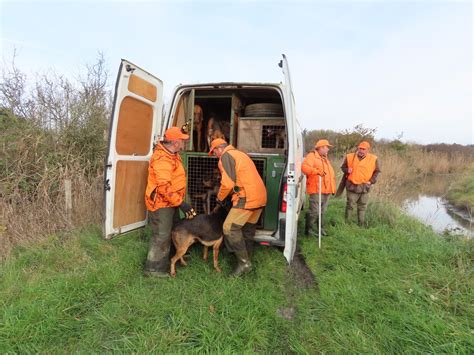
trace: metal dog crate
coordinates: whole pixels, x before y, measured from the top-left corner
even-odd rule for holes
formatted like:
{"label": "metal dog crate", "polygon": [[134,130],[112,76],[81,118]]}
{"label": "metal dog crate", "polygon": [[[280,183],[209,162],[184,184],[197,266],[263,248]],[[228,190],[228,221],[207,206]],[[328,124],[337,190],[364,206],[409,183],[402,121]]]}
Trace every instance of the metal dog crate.
{"label": "metal dog crate", "polygon": [[[209,213],[216,206],[216,194],[219,188],[220,180],[220,176],[218,172],[218,162],[217,158],[208,156],[204,153],[188,152],[181,152],[187,173],[187,194],[186,201],[194,207],[198,214]],[[276,229],[281,177],[284,170],[284,158],[280,156],[262,157],[251,157],[256,166],[257,170],[265,183],[267,190],[268,202],[258,222],[258,227],[271,230]]]}

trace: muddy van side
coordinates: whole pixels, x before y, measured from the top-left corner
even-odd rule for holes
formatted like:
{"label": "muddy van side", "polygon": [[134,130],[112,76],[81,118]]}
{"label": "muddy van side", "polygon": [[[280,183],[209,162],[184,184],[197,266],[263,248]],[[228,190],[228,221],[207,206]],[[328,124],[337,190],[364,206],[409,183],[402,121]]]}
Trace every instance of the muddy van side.
{"label": "muddy van side", "polygon": [[181,127],[189,132],[190,139],[182,155],[187,174],[187,187],[186,200],[200,213],[209,213],[215,205],[220,179],[216,158],[207,156],[211,140],[218,137],[224,138],[238,149],[247,153],[253,160],[266,185],[268,200],[259,222],[255,240],[265,244],[283,246],[286,259],[290,262],[295,251],[298,216],[304,200],[305,188],[301,167],[304,152],[302,133],[296,117],[287,61],[284,55],[280,65],[285,76],[285,84],[251,83],[214,83],[194,85],[181,85],[175,89],[167,114],[163,115],[162,82],[158,79],[129,62],[122,60],[117,80],[113,115],[111,124],[108,155],[106,161],[105,186],[105,213],[104,234],[107,239],[143,226],[147,223],[147,215],[143,199],[146,185],[148,163],[153,151],[153,146],[160,138],[165,129],[171,126]]}

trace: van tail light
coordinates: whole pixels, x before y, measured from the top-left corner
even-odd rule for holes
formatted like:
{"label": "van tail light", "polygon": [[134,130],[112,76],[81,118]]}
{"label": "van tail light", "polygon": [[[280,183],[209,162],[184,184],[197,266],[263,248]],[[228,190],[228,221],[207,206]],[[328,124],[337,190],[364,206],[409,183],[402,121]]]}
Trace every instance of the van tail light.
{"label": "van tail light", "polygon": [[284,184],[283,193],[281,207],[281,212],[286,213],[287,209],[287,183]]}

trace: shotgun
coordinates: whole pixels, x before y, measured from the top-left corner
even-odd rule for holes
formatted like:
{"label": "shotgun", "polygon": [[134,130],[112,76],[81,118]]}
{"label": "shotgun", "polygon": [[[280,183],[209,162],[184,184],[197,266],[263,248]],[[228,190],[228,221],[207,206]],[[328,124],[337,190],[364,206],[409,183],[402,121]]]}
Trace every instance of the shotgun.
{"label": "shotgun", "polygon": [[[338,197],[342,195],[346,186],[346,182],[349,174],[347,173],[345,173],[342,177],[335,195],[335,197]],[[357,150],[354,154],[352,161],[352,165],[353,167],[354,160],[357,153]]]}
{"label": "shotgun", "polygon": [[336,198],[342,195],[346,186],[346,184],[347,178],[349,174],[344,174],[342,177],[337,190],[335,194],[335,196]]}

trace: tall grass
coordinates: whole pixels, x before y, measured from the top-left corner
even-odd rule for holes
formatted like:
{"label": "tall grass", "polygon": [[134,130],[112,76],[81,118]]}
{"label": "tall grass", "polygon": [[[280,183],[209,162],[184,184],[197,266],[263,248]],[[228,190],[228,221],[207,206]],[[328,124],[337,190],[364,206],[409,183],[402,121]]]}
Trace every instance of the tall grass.
{"label": "tall grass", "polygon": [[149,279],[142,276],[143,262],[146,256],[148,233],[136,233],[111,241],[103,241],[98,230],[94,229],[66,238],[53,238],[36,248],[18,248],[13,258],[0,266],[0,302],[3,312],[0,324],[0,353],[47,352],[137,352],[173,353],[182,352],[241,353],[255,352],[276,353],[329,353],[366,352],[371,353],[426,352],[472,353],[474,344],[471,332],[474,313],[470,303],[473,298],[472,241],[440,238],[422,224],[400,214],[397,209],[382,205],[372,204],[368,213],[369,229],[343,224],[343,200],[331,200],[328,212],[328,237],[323,239],[322,249],[318,249],[316,240],[300,236],[301,249],[309,266],[316,275],[317,285],[309,288],[298,287],[287,267],[281,252],[275,248],[258,247],[255,253],[255,271],[240,279],[232,279],[227,276],[232,267],[232,259],[224,250],[220,259],[224,274],[215,273],[211,264],[201,261],[201,247],[192,248],[188,267],[179,267],[177,279]]}
{"label": "tall grass", "polygon": [[474,215],[474,170],[470,170],[466,174],[459,177],[454,183],[447,195],[448,200],[455,206],[459,208],[464,209],[469,213],[471,217]]}
{"label": "tall grass", "polygon": [[397,194],[408,186],[418,187],[425,177],[429,176],[445,174],[460,174],[465,171],[474,168],[474,157],[463,154],[432,151],[427,151],[418,147],[412,147],[408,146],[406,150],[400,152],[392,149],[382,148],[374,152],[378,157],[382,172],[379,176],[378,182],[374,187],[374,193],[379,199],[390,200],[394,198]]}
{"label": "tall grass", "polygon": [[[101,185],[106,143],[105,139],[110,110],[110,92],[107,87],[107,73],[104,68],[104,61],[101,55],[96,64],[87,67],[87,72],[74,82],[54,73],[39,74],[32,84],[12,63],[11,68],[3,66],[0,85],[0,260],[7,258],[13,246],[42,240],[49,235],[67,231],[100,221],[102,192]],[[64,184],[66,180],[72,181],[72,215],[66,215]]]}

